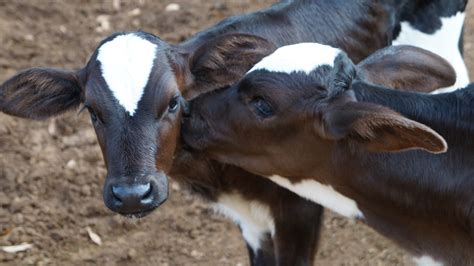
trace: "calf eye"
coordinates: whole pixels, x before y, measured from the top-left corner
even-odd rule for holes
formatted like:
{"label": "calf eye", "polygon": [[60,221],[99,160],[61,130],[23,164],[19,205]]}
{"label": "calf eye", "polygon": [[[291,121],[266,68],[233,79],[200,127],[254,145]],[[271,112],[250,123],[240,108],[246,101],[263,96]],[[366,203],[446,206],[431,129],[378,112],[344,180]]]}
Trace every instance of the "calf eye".
{"label": "calf eye", "polygon": [[177,96],[175,97],[174,97],[170,100],[169,105],[169,112],[173,113],[178,109],[179,103],[179,97]]}
{"label": "calf eye", "polygon": [[273,115],[273,110],[270,104],[262,97],[255,97],[255,98],[251,100],[251,103],[254,107],[260,116],[264,117],[265,118],[270,116]]}

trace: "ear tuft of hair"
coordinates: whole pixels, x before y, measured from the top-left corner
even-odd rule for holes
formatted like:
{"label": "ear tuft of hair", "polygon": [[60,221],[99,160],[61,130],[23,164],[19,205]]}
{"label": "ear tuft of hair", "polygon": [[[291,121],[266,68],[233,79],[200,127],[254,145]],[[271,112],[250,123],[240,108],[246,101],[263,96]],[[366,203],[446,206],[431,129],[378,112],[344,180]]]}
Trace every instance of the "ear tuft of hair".
{"label": "ear tuft of hair", "polygon": [[357,71],[356,67],[348,56],[343,51],[335,58],[334,71],[334,77],[333,84],[334,88],[329,91],[337,93],[348,90],[352,87],[352,81],[357,77]]}

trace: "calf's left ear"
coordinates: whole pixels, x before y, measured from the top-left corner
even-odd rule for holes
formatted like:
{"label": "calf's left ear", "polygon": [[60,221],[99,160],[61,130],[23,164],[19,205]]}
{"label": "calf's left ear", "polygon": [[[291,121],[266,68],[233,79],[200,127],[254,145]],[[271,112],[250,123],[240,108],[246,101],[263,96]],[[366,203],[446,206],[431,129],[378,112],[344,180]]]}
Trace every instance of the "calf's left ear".
{"label": "calf's left ear", "polygon": [[191,99],[200,94],[231,85],[244,76],[247,71],[264,57],[275,51],[276,47],[272,42],[258,36],[247,34],[233,33],[231,34],[225,34],[205,43],[190,56],[190,70],[193,76],[193,86],[183,93],[186,99]]}
{"label": "calf's left ear", "polygon": [[443,137],[430,128],[418,122],[406,118],[392,110],[382,106],[363,102],[350,102],[339,106],[335,106],[324,112],[322,122],[318,127],[320,134],[324,137],[335,140],[343,140],[358,143],[370,151],[377,152],[394,152],[415,149],[421,149],[433,153],[442,153],[447,151],[447,144]]}
{"label": "calf's left ear", "polygon": [[0,85],[0,111],[7,114],[24,118],[37,119],[43,119],[60,114],[69,110],[76,108],[81,103],[82,87],[79,81],[79,73],[45,68],[32,68],[20,72]]}
{"label": "calf's left ear", "polygon": [[422,92],[431,92],[438,89],[452,86],[456,81],[456,74],[451,64],[441,57],[431,52],[417,47],[406,45],[399,45],[395,46],[391,46],[378,50],[362,61],[357,65],[360,78],[366,82],[400,90],[406,90]]}

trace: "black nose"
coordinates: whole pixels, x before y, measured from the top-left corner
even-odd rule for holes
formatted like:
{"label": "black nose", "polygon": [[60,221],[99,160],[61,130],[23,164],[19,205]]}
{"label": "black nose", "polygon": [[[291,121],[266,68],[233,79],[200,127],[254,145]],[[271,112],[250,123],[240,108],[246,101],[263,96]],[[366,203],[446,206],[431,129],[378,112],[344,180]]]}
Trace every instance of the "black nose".
{"label": "black nose", "polygon": [[112,195],[112,202],[114,209],[121,213],[126,214],[130,214],[144,212],[149,210],[153,208],[153,204],[155,200],[153,190],[151,183],[147,183],[145,184],[119,184],[113,185],[111,189]]}
{"label": "black nose", "polygon": [[143,217],[150,213],[159,206],[165,202],[168,197],[168,180],[166,175],[162,173],[156,173],[152,174],[135,174],[128,176],[107,176],[103,189],[104,204],[111,210],[126,216]]}

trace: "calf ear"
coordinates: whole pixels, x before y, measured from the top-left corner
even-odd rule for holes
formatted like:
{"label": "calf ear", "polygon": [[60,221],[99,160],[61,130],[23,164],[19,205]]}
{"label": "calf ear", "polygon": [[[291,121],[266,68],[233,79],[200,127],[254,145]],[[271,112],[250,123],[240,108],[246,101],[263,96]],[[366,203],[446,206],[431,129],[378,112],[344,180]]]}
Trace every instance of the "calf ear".
{"label": "calf ear", "polygon": [[454,84],[456,80],[456,74],[451,64],[438,55],[426,50],[412,46],[404,45],[391,46],[377,51],[358,64],[359,74],[362,79],[371,83],[388,87],[400,90],[411,90],[421,92],[430,92],[441,88],[448,87]]}
{"label": "calf ear", "polygon": [[430,128],[422,124],[404,117],[390,109],[374,104],[358,102],[351,102],[335,107],[323,114],[322,135],[328,138],[336,140],[346,140],[360,144],[370,151],[379,152],[393,152],[414,149],[422,149],[432,153],[444,153],[447,149],[447,144],[443,137]]}
{"label": "calf ear", "polygon": [[54,116],[77,107],[81,101],[81,87],[78,76],[76,73],[44,68],[33,68],[18,73],[14,76],[0,85],[0,111],[12,115],[25,118],[38,119],[42,119]]}
{"label": "calf ear", "polygon": [[230,85],[234,83],[242,77],[251,67],[276,49],[275,45],[269,41],[260,37],[252,35],[236,33],[237,34],[227,34],[217,37],[211,41],[205,43],[192,54],[190,60],[190,67],[194,80],[194,85],[182,94],[188,99],[193,98],[200,94]]}

